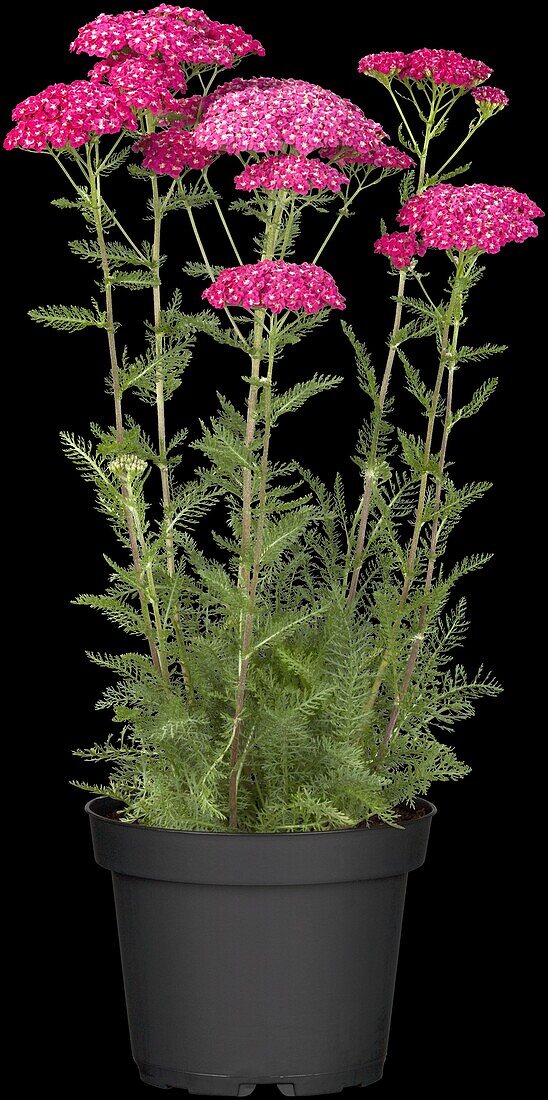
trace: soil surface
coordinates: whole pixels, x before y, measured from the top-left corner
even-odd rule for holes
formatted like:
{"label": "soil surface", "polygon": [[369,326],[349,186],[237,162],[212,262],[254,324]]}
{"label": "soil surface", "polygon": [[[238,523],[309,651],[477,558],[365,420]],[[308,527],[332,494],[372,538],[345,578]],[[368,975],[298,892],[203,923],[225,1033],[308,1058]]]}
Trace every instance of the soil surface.
{"label": "soil surface", "polygon": [[[420,819],[426,815],[426,808],[422,806],[417,806],[413,808],[401,803],[399,806],[395,807],[396,819],[396,825],[402,825]],[[375,814],[369,818],[368,822],[362,822],[355,828],[363,828],[384,826],[385,827],[392,827],[381,820]]]}

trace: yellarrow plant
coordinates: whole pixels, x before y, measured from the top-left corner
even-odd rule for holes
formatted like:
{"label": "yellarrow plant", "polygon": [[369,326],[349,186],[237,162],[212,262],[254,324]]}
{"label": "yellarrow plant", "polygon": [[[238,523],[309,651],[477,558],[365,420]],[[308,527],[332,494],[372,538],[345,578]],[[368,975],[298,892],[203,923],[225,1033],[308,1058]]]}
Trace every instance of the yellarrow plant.
{"label": "yellarrow plant", "polygon": [[[447,470],[450,439],[459,422],[479,411],[497,386],[490,377],[467,395],[459,370],[505,350],[493,344],[470,348],[460,342],[469,296],[483,273],[483,257],[536,234],[540,208],[510,187],[446,182],[471,167],[456,161],[466,143],[509,102],[503,91],[486,85],[489,66],[446,49],[364,56],[358,69],[385,86],[399,115],[399,149],[388,144],[383,129],[350,101],[306,81],[256,77],[217,83],[220,73],[264,48],[247,33],[192,9],[163,5],[149,11],[100,16],[81,29],[71,49],[98,58],[85,80],[52,85],[18,105],[4,146],[46,154],[55,160],[70,190],[53,204],[82,218],[83,238],[69,242],[72,253],[99,270],[102,301],[85,305],[40,306],[30,317],[60,331],[105,330],[115,426],[94,429],[91,442],[63,434],[65,450],[90,484],[121,545],[121,560],[106,559],[111,575],[104,595],[82,595],[74,602],[98,609],[136,641],[131,652],[90,658],[115,676],[97,706],[111,710],[122,732],[76,755],[109,765],[108,786],[79,785],[121,799],[124,820],[178,829],[280,831],[350,827],[376,816],[389,823],[435,780],[459,778],[469,770],[434,732],[446,733],[499,685],[481,670],[471,678],[452,656],[463,640],[467,618],[462,597],[451,605],[454,586],[488,559],[480,553],[444,568],[449,538],[464,509],[489,488],[483,481],[460,485]],[[383,230],[373,249],[388,258],[398,280],[385,366],[377,371],[358,336],[342,322],[355,356],[360,386],[370,407],[356,445],[362,487],[348,507],[340,476],[331,489],[296,462],[271,457],[272,435],[281,418],[339,384],[341,377],[316,373],[289,386],[279,380],[282,353],[346,305],[340,289],[319,260],[360,195],[401,171],[399,230]],[[201,334],[242,353],[246,405],[240,409],[221,396],[218,413],[189,444],[174,412],[170,435],[165,407],[182,385]],[[208,281],[202,297],[210,308],[187,311],[193,291],[174,289],[167,301],[162,281],[164,219],[185,218],[197,250],[186,259],[186,276]],[[108,199],[109,177],[128,163],[129,175],[147,186],[148,239],[135,241]],[[114,304],[127,289],[152,296],[143,352],[135,359],[122,346]],[[254,217],[259,232],[246,255],[214,182],[217,162],[230,154],[239,161],[230,213]],[[461,100],[475,112],[467,130],[441,165],[434,157],[435,144]],[[394,428],[396,380],[414,397],[424,430],[416,436]],[[202,218],[214,218],[234,254],[234,265],[221,270],[203,245]],[[298,254],[302,221],[314,212],[333,213],[323,240],[307,259]],[[432,249],[446,253],[446,287],[434,292],[424,270]],[[156,409],[157,437],[153,443],[134,417],[139,400]]]}

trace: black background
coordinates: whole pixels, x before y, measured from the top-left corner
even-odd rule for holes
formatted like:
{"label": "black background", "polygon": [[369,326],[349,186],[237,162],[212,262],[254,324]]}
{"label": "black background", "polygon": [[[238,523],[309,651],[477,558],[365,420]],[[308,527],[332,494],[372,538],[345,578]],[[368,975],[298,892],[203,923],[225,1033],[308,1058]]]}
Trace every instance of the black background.
{"label": "black background", "polygon": [[[103,735],[103,718],[92,709],[102,682],[82,651],[116,645],[107,625],[68,603],[79,590],[99,591],[104,578],[105,533],[77,476],[60,455],[57,434],[62,427],[86,433],[90,420],[110,421],[110,405],[101,388],[105,359],[100,333],[66,336],[33,327],[25,310],[42,302],[88,302],[92,272],[68,254],[64,241],[82,234],[74,217],[50,208],[48,199],[66,192],[53,163],[16,152],[3,159],[5,267],[9,302],[4,317],[11,344],[5,356],[4,502],[10,521],[4,577],[4,632],[14,663],[6,689],[5,788],[14,805],[5,818],[9,908],[14,911],[13,952],[19,961],[11,1001],[16,1037],[24,1036],[28,1055],[20,1084],[40,1090],[42,1081],[86,1095],[145,1096],[129,1052],[108,876],[92,860],[82,794],[66,784],[80,769],[69,750]],[[440,812],[434,823],[428,862],[410,881],[389,1058],[375,1095],[393,1097],[429,1090],[518,1085],[533,1041],[527,982],[538,956],[533,931],[539,914],[537,862],[529,863],[533,836],[540,835],[540,860],[544,849],[542,823],[533,825],[533,806],[540,797],[544,662],[536,659],[545,569],[537,525],[544,513],[544,476],[530,456],[545,424],[540,389],[545,351],[537,330],[545,315],[540,242],[530,241],[487,259],[487,277],[476,292],[465,342],[490,340],[511,345],[500,362],[500,390],[483,415],[454,431],[455,478],[490,478],[497,487],[469,513],[452,552],[492,549],[496,559],[467,585],[472,623],[467,651],[469,668],[485,660],[505,684],[505,695],[482,706],[475,720],[458,729],[455,744],[474,769],[469,779],[433,791]],[[482,130],[470,147],[475,166],[466,179],[512,185],[542,202],[536,127],[542,122],[541,75],[536,66],[535,31],[519,22],[491,21],[490,11],[469,4],[445,10],[417,4],[374,11],[367,4],[318,9],[312,4],[253,6],[225,0],[207,5],[210,16],[241,23],[265,43],[267,58],[247,60],[238,72],[300,76],[353,98],[396,139],[397,128],[391,104],[384,90],[355,72],[360,55],[381,49],[447,46],[487,61],[495,70],[492,81],[511,95],[511,106]],[[321,399],[274,440],[278,457],[293,451],[327,477],[343,468],[353,502],[359,489],[348,457],[363,410],[357,398],[351,359],[336,317],[287,359],[287,374],[305,376],[310,369],[339,370],[347,377],[340,393]],[[321,258],[349,299],[348,317],[380,362],[391,315],[386,295],[395,291],[383,260],[370,255],[381,214],[393,228],[398,186],[391,180],[372,192]],[[51,82],[84,76],[87,59],[68,55],[67,47],[78,26],[97,15],[97,4],[79,2],[68,9],[54,3],[31,13],[15,7],[3,30],[15,61],[4,100],[7,107]],[[204,345],[168,412],[171,427],[213,410],[215,388],[241,394],[240,363]],[[174,278],[187,258],[198,258],[186,226],[172,214],[164,236]],[[138,322],[151,303],[120,292],[119,315],[133,325],[130,344],[137,351]],[[199,215],[214,262],[229,262],[212,221],[209,211]],[[122,203],[137,226],[144,185],[130,181]],[[305,259],[323,235],[324,222],[311,214]],[[461,372],[463,392],[489,373],[489,364]],[[452,125],[464,132],[470,116],[462,105]],[[188,305],[198,305],[198,285],[186,289]]]}

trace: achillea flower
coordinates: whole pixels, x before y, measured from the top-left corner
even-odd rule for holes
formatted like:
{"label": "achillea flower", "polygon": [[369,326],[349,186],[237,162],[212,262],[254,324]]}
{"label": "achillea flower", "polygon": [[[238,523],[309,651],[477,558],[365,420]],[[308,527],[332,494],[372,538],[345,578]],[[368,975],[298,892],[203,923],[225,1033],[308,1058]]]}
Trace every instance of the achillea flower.
{"label": "achillea flower", "polygon": [[484,62],[467,58],[454,50],[433,49],[423,48],[406,54],[401,52],[383,53],[367,55],[359,62],[358,70],[368,75],[394,75],[401,80],[430,81],[436,85],[445,84],[470,88],[488,79],[492,71]]}
{"label": "achillea flower", "polygon": [[140,57],[122,57],[118,60],[99,61],[93,66],[89,73],[90,81],[97,82],[104,80],[110,85],[124,91],[127,100],[135,109],[148,109],[155,113],[162,111],[174,111],[178,109],[178,102],[170,92],[175,91],[186,92],[186,81],[180,67]]}
{"label": "achillea flower", "polygon": [[505,107],[509,103],[509,99],[506,93],[501,89],[491,86],[486,86],[473,90],[471,94],[479,107],[483,107],[496,109]]}
{"label": "achillea flower", "polygon": [[238,79],[219,88],[209,97],[196,132],[197,142],[208,150],[233,153],[252,151],[261,153],[285,152],[289,146],[303,154],[322,149],[337,150],[344,146],[363,153],[377,146],[386,135],[379,124],[365,117],[360,107],[330,91],[301,80],[268,78]]}
{"label": "achillea flower", "polygon": [[297,311],[302,310],[306,313],[315,313],[326,307],[344,310],[345,301],[331,275],[320,266],[309,263],[298,264],[281,261],[264,260],[255,264],[225,269],[203,293],[202,297],[218,310],[227,306],[240,306],[249,310],[263,308],[277,314],[285,310]]}
{"label": "achillea flower", "polygon": [[213,21],[202,11],[186,7],[163,4],[148,11],[128,11],[113,15],[103,14],[81,28],[70,48],[73,52],[104,58],[130,51],[132,55],[166,62],[173,65],[190,64],[231,66],[235,60],[253,52],[264,57],[263,46],[239,27]]}
{"label": "achillea flower", "polygon": [[135,132],[137,128],[137,121],[127,97],[117,89],[85,80],[79,80],[69,84],[56,84],[46,87],[43,91],[24,100],[14,110],[11,118],[18,123],[4,139],[4,148],[10,150],[16,147],[32,151],[43,151],[49,145],[59,149],[68,145],[77,148],[89,141],[91,136],[117,133],[124,127]]}
{"label": "achillea flower", "polygon": [[402,170],[410,167],[415,163],[408,154],[394,146],[387,145],[382,141],[366,150],[362,151],[356,151],[349,149],[345,149],[339,152],[335,151],[322,150],[322,154],[327,155],[341,166],[352,163],[371,164],[378,167],[395,170]]}
{"label": "achillea flower", "polygon": [[342,185],[349,182],[348,178],[336,168],[326,165],[320,160],[308,158],[302,155],[280,155],[278,156],[268,156],[253,164],[249,165],[234,180],[237,189],[247,191],[259,188],[270,190],[286,189],[301,194],[306,194],[313,190],[328,190],[339,193]]}
{"label": "achillea flower", "polygon": [[393,232],[382,235],[374,244],[375,253],[387,256],[398,270],[408,267],[411,262],[415,257],[425,255],[426,247],[418,243],[415,233],[409,232]]}
{"label": "achillea flower", "polygon": [[143,168],[154,171],[158,175],[169,175],[174,178],[179,177],[184,170],[189,168],[199,170],[211,163],[213,156],[196,145],[194,132],[187,129],[183,123],[175,122],[165,129],[143,137],[133,146],[134,150],[143,153]]}
{"label": "achillea flower", "polygon": [[420,235],[422,247],[465,251],[476,249],[488,253],[497,253],[506,244],[513,241],[519,242],[538,235],[538,228],[532,219],[543,216],[543,211],[524,194],[517,192],[513,188],[479,184],[456,186],[449,184],[439,184],[409,199],[398,214],[398,221]]}
{"label": "achillea flower", "polygon": [[403,67],[405,60],[405,55],[402,51],[387,52],[385,51],[364,56],[359,62],[358,71],[368,75],[372,74],[393,75],[399,73]]}

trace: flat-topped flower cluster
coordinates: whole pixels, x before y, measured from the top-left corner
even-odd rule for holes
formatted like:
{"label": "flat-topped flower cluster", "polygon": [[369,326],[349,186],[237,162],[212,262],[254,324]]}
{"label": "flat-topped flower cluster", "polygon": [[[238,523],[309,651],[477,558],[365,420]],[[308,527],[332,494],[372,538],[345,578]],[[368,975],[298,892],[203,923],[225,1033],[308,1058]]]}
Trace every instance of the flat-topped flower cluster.
{"label": "flat-topped flower cluster", "polygon": [[202,10],[163,4],[147,11],[128,11],[114,15],[102,14],[81,28],[70,48],[74,52],[103,58],[129,51],[138,56],[155,60],[159,58],[172,65],[216,65],[230,68],[235,61],[249,54],[265,55],[264,46],[240,27],[211,20]]}
{"label": "flat-topped flower cluster", "polygon": [[276,315],[285,310],[296,311],[302,310],[309,315],[327,307],[334,309],[344,309],[345,301],[331,275],[320,266],[310,263],[295,264],[282,261],[263,260],[258,263],[225,269],[203,293],[202,297],[215,307],[238,306],[249,310],[266,309]]}
{"label": "flat-topped flower cluster", "polygon": [[359,71],[367,75],[395,76],[401,80],[410,80],[418,82],[429,81],[436,85],[446,84],[469,89],[488,79],[492,72],[491,68],[481,61],[467,58],[455,50],[421,48],[407,53],[401,51],[381,52],[364,56],[359,63]]}

